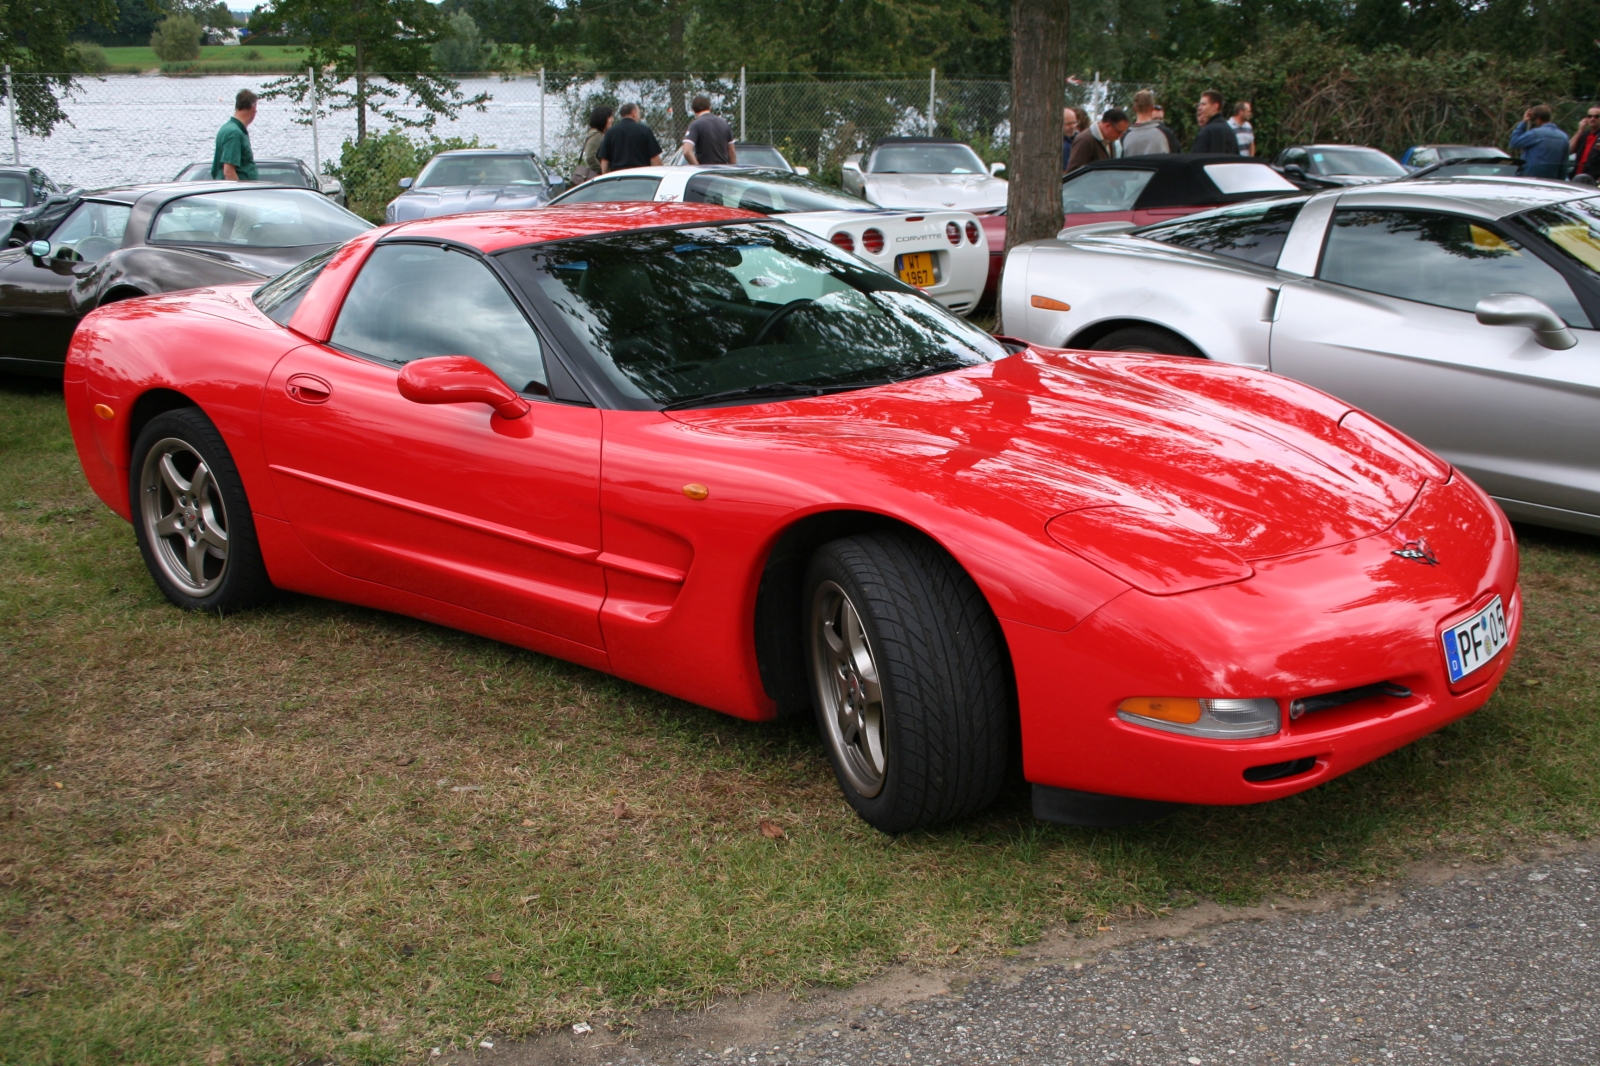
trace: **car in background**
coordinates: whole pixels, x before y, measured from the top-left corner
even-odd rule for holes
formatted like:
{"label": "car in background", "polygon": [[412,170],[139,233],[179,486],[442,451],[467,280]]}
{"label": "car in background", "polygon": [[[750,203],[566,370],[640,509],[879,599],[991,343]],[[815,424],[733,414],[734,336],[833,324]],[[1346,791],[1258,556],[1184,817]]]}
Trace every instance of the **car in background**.
{"label": "car in background", "polygon": [[1293,180],[1321,186],[1351,186],[1403,177],[1410,172],[1404,166],[1382,151],[1364,146],[1326,144],[1291,146],[1282,150],[1272,164]]}
{"label": "car in background", "polygon": [[[810,175],[809,167],[791,165],[781,151],[773,145],[737,141],[733,144],[736,151],[738,166],[750,166],[799,174],[803,176]],[[689,164],[680,145],[677,150],[667,161],[667,165],[676,166],[685,166]]]}
{"label": "car in background", "polygon": [[[1446,158],[1414,170],[1403,180],[1419,180],[1433,178],[1483,177],[1506,178],[1518,177],[1521,169],[1521,161],[1503,155],[1467,156]],[[1528,180],[1554,180],[1550,179],[1523,179]]]}
{"label": "car in background", "polygon": [[567,188],[566,180],[546,170],[533,152],[525,150],[463,149],[437,153],[415,178],[403,177],[398,183],[403,192],[385,207],[386,223],[447,215],[485,211],[534,208],[545,205]]}
{"label": "car in background", "polygon": [[[318,175],[301,159],[289,157],[255,159],[258,173],[257,181],[267,183],[317,190],[341,206],[346,206],[346,195],[341,182],[335,177]],[[189,164],[174,177],[173,181],[211,181],[212,163],[203,161]]]}
{"label": "car in background", "polygon": [[369,223],[308,189],[239,182],[182,183],[119,187],[78,194],[54,206],[57,220],[27,246],[0,251],[0,372],[60,377],[70,339],[81,318],[99,306],[150,294],[270,278],[372,227]]}
{"label": "car in background", "polygon": [[1407,148],[1400,156],[1399,163],[1411,170],[1417,170],[1445,161],[1461,159],[1479,160],[1497,158],[1514,162],[1508,152],[1498,147],[1438,144],[1434,145],[1417,145]]}
{"label": "car in background", "polygon": [[889,211],[795,173],[738,166],[632,168],[586,181],[557,199],[554,204],[643,201],[717,204],[775,217],[827,240],[926,292],[941,304],[962,315],[973,310],[983,297],[992,251],[978,217],[966,211]]}
{"label": "car in background", "polygon": [[1001,306],[1007,333],[1051,347],[1157,352],[1265,368],[1313,385],[1409,434],[1477,482],[1515,519],[1600,534],[1600,198],[1592,187],[1522,179],[1461,178],[1395,182],[1232,206],[1125,233],[1031,242],[1011,251],[1002,285]]}
{"label": "car in background", "polygon": [[[36,167],[17,165],[0,165],[0,232],[12,235],[18,218],[28,211],[45,203],[51,196],[60,194],[64,191],[43,171]],[[25,234],[17,234],[17,243],[21,243]]]}
{"label": "car in background", "polygon": [[877,140],[867,153],[849,156],[842,165],[842,184],[845,191],[886,208],[920,210],[955,209],[981,214],[1003,209],[1007,201],[1008,182],[996,176],[1005,166],[999,162],[987,167],[974,149],[966,143],[946,138],[922,137],[893,137]]}
{"label": "car in background", "polygon": [[1141,226],[1219,206],[1266,197],[1298,193],[1301,189],[1264,161],[1242,156],[1237,158],[1210,154],[1165,154],[1101,160],[1088,164],[1063,177],[1061,189],[1064,218],[1063,235],[1077,227]]}

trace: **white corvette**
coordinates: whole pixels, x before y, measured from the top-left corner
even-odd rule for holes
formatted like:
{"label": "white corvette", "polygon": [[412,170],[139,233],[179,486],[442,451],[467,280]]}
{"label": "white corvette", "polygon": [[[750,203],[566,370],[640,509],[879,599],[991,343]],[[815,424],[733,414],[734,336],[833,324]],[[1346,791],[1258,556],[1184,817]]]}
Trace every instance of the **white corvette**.
{"label": "white corvette", "polygon": [[982,295],[988,275],[990,249],[984,229],[974,214],[960,210],[898,211],[881,208],[800,175],[768,169],[727,166],[694,167],[664,166],[629,169],[587,181],[554,200],[552,206],[588,202],[642,201],[712,203],[779,217],[785,222],[819,236],[918,287],[951,310],[963,314],[972,310]]}

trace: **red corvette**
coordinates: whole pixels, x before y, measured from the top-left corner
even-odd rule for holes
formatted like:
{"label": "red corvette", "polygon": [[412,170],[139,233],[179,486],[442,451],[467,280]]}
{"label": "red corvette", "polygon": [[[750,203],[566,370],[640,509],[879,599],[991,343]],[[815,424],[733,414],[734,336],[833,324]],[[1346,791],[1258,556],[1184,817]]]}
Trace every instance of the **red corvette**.
{"label": "red corvette", "polygon": [[179,607],[229,611],[284,588],[405,613],[560,657],[753,721],[814,707],[845,797],[869,823],[893,833],[981,809],[1001,788],[1015,737],[1042,818],[1101,823],[1156,813],[1166,803],[1247,804],[1299,792],[1393,750],[1482,706],[1504,674],[1520,625],[1516,546],[1508,522],[1477,487],[1398,433],[1314,389],[1265,373],[1171,357],[1031,349],[984,334],[887,274],[780,222],[706,205],[609,204],[432,219],[372,230],[260,287],[230,286],[133,300],[96,311],[76,330],[65,393],[80,460],[98,495],[132,523],[154,580]]}

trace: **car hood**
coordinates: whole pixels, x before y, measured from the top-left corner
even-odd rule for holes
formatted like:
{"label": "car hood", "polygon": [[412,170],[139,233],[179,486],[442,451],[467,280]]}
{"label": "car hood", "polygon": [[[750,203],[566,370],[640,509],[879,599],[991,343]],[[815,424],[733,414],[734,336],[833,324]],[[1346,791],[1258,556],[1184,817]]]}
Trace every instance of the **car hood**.
{"label": "car hood", "polygon": [[1006,206],[1008,183],[1001,179],[981,174],[959,175],[924,174],[885,174],[869,173],[863,175],[863,187],[866,198],[884,207],[902,209],[928,209],[950,208],[973,211],[990,211]]}
{"label": "car hood", "polygon": [[389,204],[388,221],[403,221],[462,213],[533,208],[543,205],[549,198],[543,186],[512,185],[508,186],[469,186],[432,188],[405,192]]}
{"label": "car hood", "polygon": [[1339,425],[1350,406],[1298,382],[1243,368],[1172,357],[1030,350],[992,364],[893,385],[824,397],[748,407],[674,412],[672,418],[705,430],[764,438],[763,450],[790,445],[863,467],[849,483],[877,484],[940,499],[945,505],[1043,530],[1053,516],[1109,506],[1203,538],[1248,561],[1285,556],[1373,535],[1396,523],[1427,480],[1408,441],[1371,422],[1365,435]]}

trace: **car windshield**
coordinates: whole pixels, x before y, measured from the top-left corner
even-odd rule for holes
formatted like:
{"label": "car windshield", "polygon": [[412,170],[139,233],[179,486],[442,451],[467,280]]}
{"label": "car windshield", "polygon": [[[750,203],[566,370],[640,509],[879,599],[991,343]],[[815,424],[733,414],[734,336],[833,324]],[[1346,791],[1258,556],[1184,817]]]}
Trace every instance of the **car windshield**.
{"label": "car windshield", "polygon": [[1268,266],[1275,265],[1292,224],[1304,202],[1301,198],[1290,201],[1275,200],[1257,201],[1207,212],[1133,231],[1135,236]]}
{"label": "car windshield", "polygon": [[0,174],[0,207],[20,207],[26,205],[28,194],[28,183],[24,175],[14,174]]}
{"label": "car windshield", "polygon": [[[264,183],[281,184],[305,188],[311,187],[300,167],[292,162],[257,162],[258,176],[256,180]],[[175,177],[174,181],[202,181],[211,180],[211,164],[198,162],[185,168]]]}
{"label": "car windshield", "polygon": [[918,144],[881,146],[872,154],[871,173],[956,174],[986,174],[987,170],[982,161],[970,147],[964,144]]}
{"label": "car windshield", "polygon": [[1355,147],[1341,148],[1314,147],[1307,150],[1310,158],[1309,172],[1316,174],[1345,175],[1373,177],[1389,177],[1402,176],[1407,173],[1406,169],[1386,154],[1376,150]]}
{"label": "car windshield", "polygon": [[813,181],[808,178],[782,171],[741,171],[698,174],[688,181],[683,196],[685,202],[710,203],[753,211],[768,215],[795,212],[851,210],[880,210],[867,201]]}
{"label": "car windshield", "polygon": [[193,243],[266,248],[285,248],[342,242],[371,227],[370,223],[339,207],[320,194],[302,190],[240,189],[181,197],[162,208],[150,230],[150,243]]}
{"label": "car windshield", "polygon": [[1500,158],[1510,158],[1507,152],[1495,147],[1449,146],[1439,146],[1436,150],[1440,159],[1479,158],[1495,157]]}
{"label": "car windshield", "polygon": [[1063,214],[1098,213],[1132,211],[1140,194],[1153,178],[1156,171],[1149,169],[1098,168],[1081,170],[1062,182]]}
{"label": "car windshield", "polygon": [[790,170],[787,162],[776,148],[766,145],[747,145],[735,143],[739,165],[771,167],[786,171]]}
{"label": "car windshield", "polygon": [[668,405],[736,399],[739,392],[782,394],[837,387],[858,387],[1002,358],[1007,352],[993,337],[949,312],[916,289],[816,237],[777,223],[736,224],[624,233],[545,245],[517,255],[531,256],[531,279],[621,393],[637,402]]}
{"label": "car windshield", "polygon": [[500,186],[518,184],[543,184],[543,176],[531,157],[524,155],[442,155],[436,157],[425,167],[413,187],[422,188],[473,186]]}
{"label": "car windshield", "polygon": [[1516,217],[1522,224],[1533,230],[1568,257],[1593,274],[1600,275],[1600,196],[1552,205],[1526,212]]}

